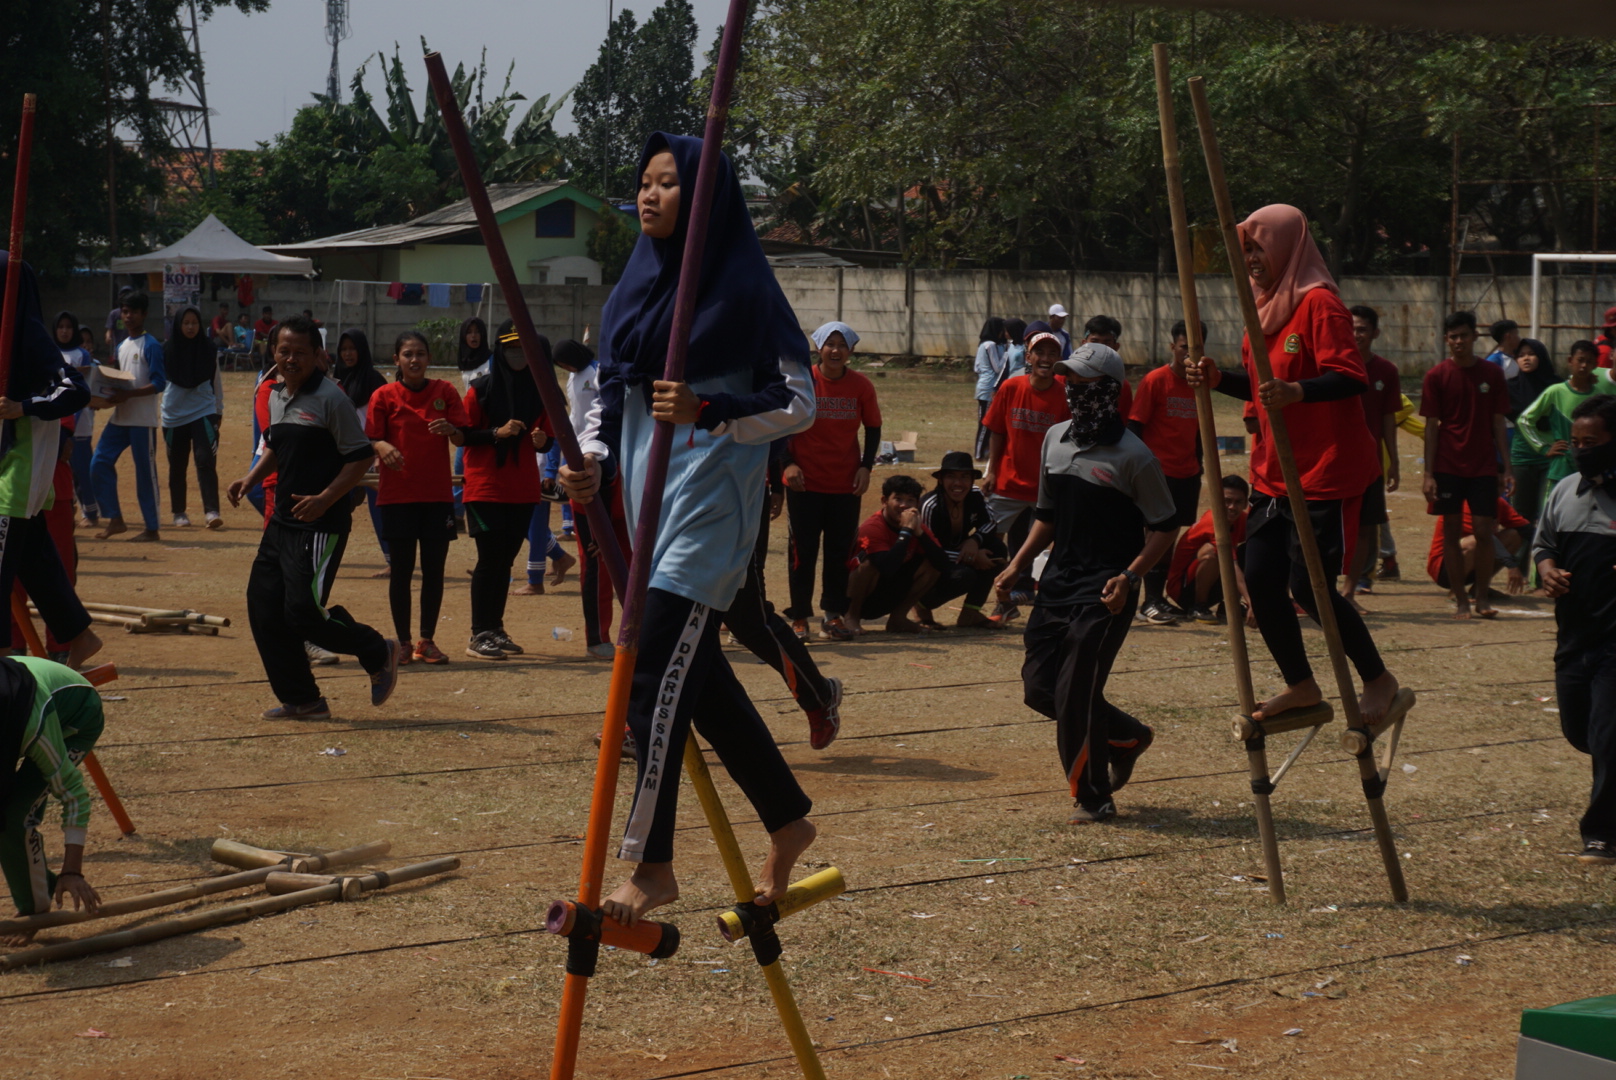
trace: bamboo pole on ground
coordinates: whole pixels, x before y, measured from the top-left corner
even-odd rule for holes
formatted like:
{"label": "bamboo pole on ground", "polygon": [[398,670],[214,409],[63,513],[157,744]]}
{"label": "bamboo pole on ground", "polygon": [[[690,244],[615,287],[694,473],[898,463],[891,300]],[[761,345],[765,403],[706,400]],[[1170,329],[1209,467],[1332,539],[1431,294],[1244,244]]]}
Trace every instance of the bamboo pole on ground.
{"label": "bamboo pole on ground", "polygon": [[[756,894],[753,882],[726,812],[713,784],[693,729],[685,743],[684,765],[712,833],[738,904],[750,904]],[[825,1074],[780,962],[780,942],[772,926],[753,929],[749,939],[768,986],[799,1067],[808,1080],[824,1080]]]}
{"label": "bamboo pole on ground", "polygon": [[[0,921],[0,934],[32,932],[58,926],[121,916],[185,902],[264,883],[269,875],[284,869],[285,863],[277,863],[155,892],[104,903],[94,913],[87,910],[58,910]],[[377,844],[368,844],[329,853],[324,858],[323,868],[349,865],[366,861],[386,852],[386,842],[381,842],[379,852]]]}
{"label": "bamboo pole on ground", "polygon": [[[1310,523],[1305,496],[1282,409],[1269,409],[1269,430],[1287,489],[1287,495],[1313,591],[1347,728],[1365,728],[1333,609],[1334,574],[1326,576],[1316,536]],[[1190,78],[1189,86],[1224,243],[1259,384],[1273,379],[1266,343],[1250,283],[1241,265],[1242,250],[1203,77]],[[1392,832],[1380,793],[1384,787],[1372,755],[1359,756],[1360,780],[1394,900],[1406,902],[1408,895]]]}
{"label": "bamboo pole on ground", "polygon": [[[1210,387],[1202,381],[1195,393],[1203,462],[1205,492],[1212,514],[1231,659],[1241,713],[1249,718],[1257,709],[1235,567],[1232,533],[1223,509],[1222,476]],[[1153,54],[1164,167],[1189,355],[1186,365],[1200,367],[1204,349],[1181,168],[1177,127],[1171,89],[1168,47],[1159,43],[1153,47]],[[1272,791],[1265,742],[1260,733],[1257,738],[1245,740],[1253,799],[1270,894],[1275,903],[1286,903],[1283,875],[1270,801]]]}
{"label": "bamboo pole on ground", "polygon": [[[343,885],[339,882],[199,912],[176,919],[23,951],[0,957],[0,972],[38,964],[76,958],[117,950],[249,919],[315,903],[342,899]],[[459,865],[459,859],[449,858],[370,875],[360,880],[377,882],[372,888],[443,872]],[[454,863],[451,867],[439,866],[445,863]]]}

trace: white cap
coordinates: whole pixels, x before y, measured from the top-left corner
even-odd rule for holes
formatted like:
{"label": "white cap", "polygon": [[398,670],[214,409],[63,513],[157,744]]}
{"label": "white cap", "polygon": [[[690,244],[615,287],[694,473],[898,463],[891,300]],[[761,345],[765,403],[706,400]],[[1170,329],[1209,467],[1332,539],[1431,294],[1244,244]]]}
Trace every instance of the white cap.
{"label": "white cap", "polygon": [[1121,383],[1126,380],[1125,365],[1117,352],[1104,344],[1089,342],[1080,345],[1064,360],[1056,365],[1075,375],[1086,378],[1109,376]]}
{"label": "white cap", "polygon": [[1064,306],[1056,302],[1050,306],[1047,312],[1047,316],[1060,317],[1064,318],[1068,317],[1068,313]]}

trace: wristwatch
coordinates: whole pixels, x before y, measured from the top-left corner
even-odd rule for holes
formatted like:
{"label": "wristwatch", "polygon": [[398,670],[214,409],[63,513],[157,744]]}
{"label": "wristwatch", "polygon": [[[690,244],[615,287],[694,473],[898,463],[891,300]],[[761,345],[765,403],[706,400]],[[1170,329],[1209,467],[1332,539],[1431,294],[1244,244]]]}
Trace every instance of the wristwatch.
{"label": "wristwatch", "polygon": [[1139,574],[1130,569],[1124,569],[1121,574],[1127,579],[1130,589],[1138,587],[1141,579]]}

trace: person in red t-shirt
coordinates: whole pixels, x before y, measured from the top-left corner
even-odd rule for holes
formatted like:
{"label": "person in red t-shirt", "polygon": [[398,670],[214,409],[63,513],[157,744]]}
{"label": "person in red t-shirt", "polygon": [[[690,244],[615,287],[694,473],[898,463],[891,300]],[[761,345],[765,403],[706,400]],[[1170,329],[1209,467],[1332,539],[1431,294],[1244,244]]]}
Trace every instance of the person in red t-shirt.
{"label": "person in red t-shirt", "polygon": [[[996,533],[1007,538],[1009,551],[1016,552],[1027,537],[1038,492],[1044,437],[1049,428],[1072,418],[1064,384],[1055,378],[1055,369],[1061,358],[1061,343],[1053,333],[1041,332],[1032,335],[1027,344],[1027,374],[1007,379],[996,394],[983,421],[990,432],[987,468],[981,484]],[[1030,575],[1024,575],[1007,603],[1000,602],[992,617],[1005,620],[1018,616],[1018,604],[1031,602],[1033,583]]]}
{"label": "person in red t-shirt", "polygon": [[1598,353],[1598,366],[1602,368],[1611,368],[1613,364],[1613,352],[1616,352],[1616,306],[1612,306],[1604,312],[1603,326],[1596,342]]}
{"label": "person in red t-shirt", "polygon": [[[409,329],[396,338],[393,359],[399,370],[399,380],[381,387],[371,396],[364,426],[383,468],[379,475],[378,506],[390,556],[389,599],[399,642],[410,641],[411,589],[418,546],[421,558],[420,637],[413,650],[413,659],[440,665],[449,661],[433,641],[442,601],[445,566],[449,545],[456,535],[448,445],[464,445],[462,429],[472,426],[459,394],[448,381],[426,378],[431,349],[423,334]],[[495,657],[468,648],[468,655],[488,659]],[[407,663],[412,653],[400,649],[400,663]]]}
{"label": "person in red t-shirt", "polygon": [[254,324],[253,328],[255,332],[256,339],[262,341],[267,339],[270,333],[277,324],[271,306],[265,305],[262,309],[261,316]]}
{"label": "person in red t-shirt", "polygon": [[[460,429],[465,449],[463,499],[467,529],[477,548],[477,561],[471,576],[469,654],[494,661],[525,652],[505,633],[504,620],[512,565],[526,539],[534,508],[541,499],[541,478],[536,453],[548,451],[552,438],[537,388],[527,369],[527,359],[519,345],[505,339],[515,333],[505,325],[493,346],[488,370],[470,383],[463,406],[468,423]],[[549,340],[539,335],[543,363],[549,363]]]}
{"label": "person in red t-shirt", "polygon": [[1400,486],[1400,467],[1397,449],[1397,415],[1402,400],[1400,374],[1395,364],[1373,352],[1373,342],[1379,336],[1378,313],[1373,307],[1359,305],[1351,308],[1354,339],[1368,379],[1368,390],[1362,397],[1365,421],[1376,443],[1376,459],[1383,466],[1365,492],[1359,514],[1359,526],[1352,565],[1347,567],[1341,589],[1342,594],[1357,607],[1356,594],[1372,592],[1369,575],[1377,554],[1379,531],[1389,520],[1386,495]]}
{"label": "person in red t-shirt", "polygon": [[[882,419],[872,381],[847,366],[859,336],[843,322],[827,322],[812,335],[820,360],[813,368],[816,411],[812,427],[792,438],[784,471],[790,541],[789,587],[790,605],[785,612],[799,638],[806,639],[813,608],[813,586],[823,540],[824,567],[820,604],[823,614],[821,637],[841,641],[854,637],[842,620],[847,609],[847,569],[858,527],[858,515],[879,444]],[[861,427],[863,432],[862,454],[858,440]]]}
{"label": "person in red t-shirt", "polygon": [[[1494,566],[1501,565],[1507,569],[1507,593],[1516,596],[1525,590],[1525,578],[1521,567],[1524,562],[1526,538],[1520,530],[1530,527],[1530,522],[1502,498],[1497,498],[1493,516],[1493,541],[1491,545],[1480,545],[1474,531],[1474,519],[1468,507],[1462,511],[1462,534],[1460,544],[1463,569],[1462,584],[1471,584],[1476,570],[1476,552],[1479,547],[1488,546],[1492,548]],[[1453,588],[1446,567],[1446,539],[1445,522],[1440,520],[1434,525],[1427,563],[1427,572],[1432,581],[1450,592]]]}
{"label": "person in red t-shirt", "polygon": [[[1425,374],[1419,414],[1426,419],[1424,492],[1429,514],[1441,517],[1446,535],[1446,559],[1454,566],[1461,564],[1462,511],[1468,506],[1479,532],[1490,535],[1494,527],[1492,512],[1500,495],[1508,496],[1514,490],[1505,420],[1511,404],[1504,373],[1499,366],[1476,356],[1473,347],[1478,335],[1474,313],[1459,310],[1446,317],[1443,333],[1449,356]],[[1492,547],[1483,544],[1476,553],[1474,614],[1487,620],[1497,616],[1489,598],[1489,583],[1494,573]],[[1472,616],[1471,601],[1461,586],[1453,588],[1457,620]],[[1450,572],[1450,581],[1461,577]]]}
{"label": "person in red t-shirt", "polygon": [[[1214,624],[1224,622],[1214,611],[1221,600],[1220,567],[1215,543],[1216,533],[1212,510],[1208,510],[1181,536],[1172,554],[1167,593],[1196,622]],[[1233,474],[1222,477],[1222,495],[1223,511],[1230,528],[1232,541],[1237,549],[1246,540],[1246,525],[1249,502],[1249,486],[1243,478]],[[1246,603],[1248,625],[1255,625],[1249,610],[1249,598],[1239,559],[1235,559],[1235,572],[1240,595]]]}
{"label": "person in red t-shirt", "polygon": [[854,634],[863,633],[861,619],[888,616],[886,631],[893,633],[918,633],[929,628],[909,618],[909,613],[950,567],[947,555],[925,526],[920,515],[921,486],[916,478],[896,474],[883,482],[881,508],[860,525],[848,583],[849,604],[845,624]]}
{"label": "person in red t-shirt", "polygon": [[[1210,362],[1185,375],[1193,387],[1204,377],[1219,391],[1241,399],[1260,401],[1259,431],[1251,462],[1254,492],[1248,524],[1244,573],[1257,625],[1285,680],[1285,689],[1259,705],[1256,719],[1318,703],[1324,698],[1308,660],[1293,600],[1317,620],[1317,604],[1301,548],[1270,426],[1274,411],[1284,409],[1293,454],[1308,506],[1308,517],[1328,574],[1340,573],[1348,561],[1362,495],[1379,470],[1373,438],[1365,426],[1363,407],[1355,398],[1366,390],[1366,373],[1353,337],[1351,317],[1310,234],[1305,214],[1293,207],[1275,204],[1259,209],[1239,226],[1245,264],[1255,296],[1273,379],[1258,385],[1250,340],[1242,344],[1244,371],[1221,371]],[[1355,607],[1332,588],[1328,590],[1344,650],[1363,682],[1358,709],[1368,725],[1383,718],[1399,688]]]}
{"label": "person in red t-shirt", "polygon": [[217,349],[229,349],[233,343],[233,326],[230,314],[230,308],[228,302],[221,302],[218,306],[217,313],[210,325],[210,341]]}
{"label": "person in red t-shirt", "polygon": [[[1170,329],[1170,362],[1147,373],[1141,381],[1128,416],[1128,425],[1153,452],[1161,466],[1176,508],[1176,528],[1183,529],[1196,525],[1202,470],[1195,392],[1184,379],[1184,367],[1189,353],[1185,323],[1181,320]],[[1144,622],[1157,625],[1176,625],[1181,615],[1164,596],[1169,576],[1169,555],[1143,576],[1144,596],[1136,616]],[[1205,324],[1200,325],[1204,341]]]}

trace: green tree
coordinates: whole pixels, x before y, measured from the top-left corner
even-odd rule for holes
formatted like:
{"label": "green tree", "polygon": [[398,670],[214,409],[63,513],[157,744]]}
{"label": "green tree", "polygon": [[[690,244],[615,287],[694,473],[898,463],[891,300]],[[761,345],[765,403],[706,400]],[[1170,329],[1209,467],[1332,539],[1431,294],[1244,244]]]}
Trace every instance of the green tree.
{"label": "green tree", "polygon": [[633,170],[646,138],[655,130],[685,135],[700,135],[704,110],[696,104],[693,94],[694,50],[698,29],[689,0],[666,0],[639,26],[632,11],[624,10],[609,28],[597,59],[573,90],[573,116],[578,132],[567,140],[567,153],[572,169],[572,179],[583,188],[607,197],[625,197],[638,187]]}
{"label": "green tree", "polygon": [[[109,254],[108,179],[108,129],[132,131],[141,150],[130,150],[114,137],[111,147],[116,175],[117,254],[143,249],[149,224],[148,197],[159,193],[164,179],[156,165],[172,150],[151,93],[152,84],[173,87],[193,72],[194,56],[185,46],[178,15],[190,12],[184,0],[8,0],[0,27],[0,204],[11,205],[20,101],[26,91],[39,94],[30,182],[30,212],[25,256],[48,276],[60,275],[85,262],[102,263]],[[197,0],[198,16],[205,20],[217,9],[232,8],[248,13],[265,11],[270,0]]]}
{"label": "green tree", "polygon": [[616,284],[638,239],[639,233],[622,213],[606,208],[586,239],[587,255],[602,266],[603,283]]}

